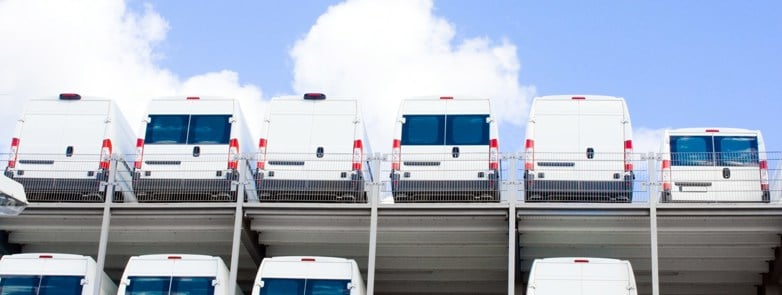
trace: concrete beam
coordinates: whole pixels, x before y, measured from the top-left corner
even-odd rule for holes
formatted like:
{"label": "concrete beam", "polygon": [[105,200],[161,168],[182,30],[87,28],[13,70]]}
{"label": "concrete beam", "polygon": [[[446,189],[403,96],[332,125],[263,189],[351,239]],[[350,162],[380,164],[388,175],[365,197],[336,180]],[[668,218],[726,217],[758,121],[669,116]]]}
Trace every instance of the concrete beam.
{"label": "concrete beam", "polygon": [[251,229],[251,218],[244,217],[242,224],[241,235],[240,237],[242,245],[243,245],[249,254],[256,266],[259,267],[262,260],[266,257],[267,251],[266,245],[258,244],[259,238],[258,232]]}

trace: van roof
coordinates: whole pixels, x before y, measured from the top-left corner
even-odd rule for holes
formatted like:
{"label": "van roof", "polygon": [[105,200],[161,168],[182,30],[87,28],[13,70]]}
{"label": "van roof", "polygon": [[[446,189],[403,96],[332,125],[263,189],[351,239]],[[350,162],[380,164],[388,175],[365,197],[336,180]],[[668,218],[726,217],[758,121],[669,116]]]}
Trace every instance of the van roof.
{"label": "van roof", "polygon": [[739,128],[710,127],[691,127],[687,128],[670,129],[666,131],[669,133],[754,133],[758,134],[762,133],[758,130],[755,130]]}
{"label": "van roof", "polygon": [[624,101],[624,98],[620,97],[601,95],[595,95],[575,94],[570,95],[552,95],[535,97],[535,100],[541,100],[545,101],[550,100],[570,100],[577,99],[592,100],[615,101]]}
{"label": "van roof", "polygon": [[334,257],[314,256],[280,256],[276,257],[265,258],[271,261],[282,262],[299,262],[303,259],[309,258],[313,259],[317,262],[350,262],[350,259]]}
{"label": "van roof", "polygon": [[585,260],[591,263],[626,263],[629,261],[624,260],[609,258],[580,257],[557,257],[553,258],[548,258],[536,259],[536,261],[547,263],[576,263],[577,260]]}
{"label": "van roof", "polygon": [[52,253],[23,253],[21,254],[17,254],[5,255],[1,258],[6,259],[41,259],[41,256],[52,256],[46,259],[93,259],[89,256],[79,255],[74,254]]}
{"label": "van roof", "polygon": [[132,257],[132,259],[143,260],[167,260],[171,257],[178,257],[182,260],[211,260],[220,259],[219,257],[206,255],[184,254],[152,254],[148,255],[141,255]]}

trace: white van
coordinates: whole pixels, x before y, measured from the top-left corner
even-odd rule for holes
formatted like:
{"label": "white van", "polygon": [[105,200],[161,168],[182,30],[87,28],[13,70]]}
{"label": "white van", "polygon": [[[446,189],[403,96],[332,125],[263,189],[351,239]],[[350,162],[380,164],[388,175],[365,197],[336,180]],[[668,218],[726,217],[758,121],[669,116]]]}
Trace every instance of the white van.
{"label": "white van", "polygon": [[230,99],[206,98],[192,96],[172,99],[155,99],[149,102],[147,113],[140,130],[141,136],[137,139],[133,186],[139,201],[226,201],[235,199],[237,187],[234,182],[239,179],[240,153],[249,151],[252,147],[252,139],[243,119],[238,100]]}
{"label": "white van", "polygon": [[396,120],[392,150],[392,168],[391,177],[394,202],[446,201],[483,201],[496,202],[500,201],[499,184],[499,159],[498,128],[493,116],[489,99],[461,99],[448,96],[436,98],[406,99],[401,102]]}
{"label": "white van", "polygon": [[[228,269],[220,257],[201,255],[161,254],[159,255],[148,255],[134,256],[129,259],[120,282],[118,295],[164,295],[187,294],[220,295],[228,295],[230,286]],[[242,294],[237,286],[235,294]]]}
{"label": "white van", "polygon": [[340,295],[366,295],[366,287],[357,263],[351,259],[328,257],[316,257],[284,256],[267,258],[263,260],[257,274],[251,295],[293,294],[298,295],[315,295],[319,294]]}
{"label": "white van", "polygon": [[625,100],[619,97],[588,95],[559,95],[536,97],[533,101],[526,130],[524,175],[525,183],[525,200],[529,202],[540,201],[613,202],[631,202],[633,190],[632,133],[630,117]]}
{"label": "white van", "polygon": [[[94,294],[97,271],[97,264],[90,256],[67,254],[37,253],[5,255],[0,258],[0,294],[47,294],[70,295],[83,295]],[[101,286],[99,295],[114,295],[117,291],[117,287],[105,273],[101,273]]]}
{"label": "white van", "polygon": [[0,175],[0,216],[15,216],[20,214],[29,204],[26,197],[23,186],[19,183],[10,179],[10,178]]}
{"label": "white van", "polygon": [[301,98],[295,97],[275,98],[269,103],[258,148],[256,183],[260,201],[319,201],[366,202],[365,181],[372,181],[371,164],[363,155],[372,153],[367,139],[358,101],[354,99],[326,99],[326,95],[319,93],[307,93]]}
{"label": "white van", "polygon": [[530,271],[526,295],[556,295],[569,294],[592,295],[637,295],[638,291],[632,267],[629,261],[623,260],[603,258],[546,258],[535,260]]}
{"label": "white van", "polygon": [[662,193],[661,197],[663,202],[770,202],[768,163],[763,138],[760,131],[734,128],[685,128],[665,131],[662,142]]}
{"label": "white van", "polygon": [[[29,201],[103,201],[105,196],[105,183],[108,179],[112,154],[125,154],[132,153],[133,131],[113,100],[84,98],[80,94],[64,93],[59,95],[59,99],[31,100],[17,124],[15,134],[11,142],[11,150],[5,175],[23,184]],[[123,165],[117,169],[129,170]]]}

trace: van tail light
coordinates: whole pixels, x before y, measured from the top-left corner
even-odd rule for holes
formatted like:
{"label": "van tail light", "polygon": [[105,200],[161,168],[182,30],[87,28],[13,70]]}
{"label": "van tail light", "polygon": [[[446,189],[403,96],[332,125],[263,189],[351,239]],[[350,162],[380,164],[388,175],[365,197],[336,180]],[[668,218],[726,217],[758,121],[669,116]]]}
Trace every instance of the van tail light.
{"label": "van tail light", "polygon": [[112,152],[112,144],[111,140],[107,138],[103,140],[102,144],[99,167],[102,169],[109,169]]}
{"label": "van tail light", "polygon": [[358,139],[359,140],[354,140],[353,147],[352,169],[353,170],[361,170],[362,168],[363,149],[363,145],[362,140]]}
{"label": "van tail light", "polygon": [[401,162],[401,141],[397,139],[393,139],[392,156],[392,170],[400,170],[401,166],[400,164]]}
{"label": "van tail light", "polygon": [[525,170],[534,170],[534,140],[528,138],[525,142]]}
{"label": "van tail light", "polygon": [[624,143],[624,166],[625,172],[630,172],[633,170],[632,155],[633,151],[633,147],[632,140],[626,140]]}
{"label": "van tail light", "polygon": [[764,191],[769,191],[769,183],[768,168],[768,164],[767,160],[761,160],[759,163],[760,170],[761,186],[761,190]]}
{"label": "van tail light", "polygon": [[234,169],[234,170],[238,169],[239,155],[239,148],[238,139],[234,138],[232,138],[229,142],[228,168],[229,169]]}
{"label": "van tail light", "polygon": [[257,168],[262,170],[265,169],[266,156],[267,146],[267,139],[263,138],[261,138],[259,142],[258,154],[257,163]]}
{"label": "van tail light", "polygon": [[141,169],[142,167],[143,158],[144,144],[144,139],[140,138],[138,138],[136,144],[136,156],[134,164],[134,168],[137,169]]}
{"label": "van tail light", "polygon": [[672,188],[671,181],[671,161],[670,159],[666,159],[662,161],[661,174],[662,172],[662,182],[663,190],[667,192],[670,192]]}
{"label": "van tail light", "polygon": [[9,155],[8,166],[10,168],[15,168],[16,162],[17,161],[19,142],[20,142],[19,138],[12,138],[11,146]]}
{"label": "van tail light", "polygon": [[489,165],[489,169],[492,170],[498,170],[499,168],[499,157],[498,144],[498,140],[496,139],[491,139],[490,142]]}

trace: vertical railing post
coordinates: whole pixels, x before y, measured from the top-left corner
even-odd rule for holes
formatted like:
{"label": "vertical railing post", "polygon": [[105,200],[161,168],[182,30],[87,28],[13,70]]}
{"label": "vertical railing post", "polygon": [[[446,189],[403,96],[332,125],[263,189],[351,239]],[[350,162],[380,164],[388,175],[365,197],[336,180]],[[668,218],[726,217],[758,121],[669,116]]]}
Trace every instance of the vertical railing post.
{"label": "vertical railing post", "polygon": [[380,180],[381,166],[383,157],[381,153],[376,153],[372,159],[373,166],[371,188],[368,198],[371,210],[370,215],[369,251],[368,256],[367,285],[367,294],[374,294],[374,290],[376,262],[377,234],[378,214],[378,205],[381,195],[382,186],[384,182]]}
{"label": "vertical railing post", "polygon": [[243,207],[245,192],[245,187],[248,183],[249,176],[246,172],[251,170],[247,166],[247,157],[244,155],[240,155],[239,164],[237,168],[239,172],[238,178],[236,199],[235,206],[235,220],[233,229],[231,257],[229,275],[229,294],[236,294],[238,271],[240,248],[240,244],[243,216]]}
{"label": "vertical railing post", "polygon": [[649,153],[648,156],[648,165],[647,169],[648,173],[648,177],[647,181],[649,194],[649,208],[650,212],[649,216],[650,220],[650,236],[651,258],[652,292],[653,295],[659,295],[659,269],[658,246],[657,212],[657,207],[659,193],[658,190],[658,183],[656,178],[657,174],[657,163],[660,159],[659,154]]}
{"label": "vertical railing post", "polygon": [[507,159],[509,163],[508,172],[507,185],[505,185],[505,189],[500,191],[507,191],[509,211],[508,216],[508,294],[515,295],[515,283],[516,258],[515,256],[517,248],[516,241],[517,234],[516,213],[517,193],[518,189],[517,184],[519,183],[517,177],[517,157],[515,153],[510,154],[503,154],[503,158]]}
{"label": "vertical railing post", "polygon": [[115,154],[111,156],[111,161],[109,169],[109,174],[105,186],[105,199],[103,205],[103,211],[98,250],[96,265],[95,283],[94,287],[93,294],[100,294],[101,287],[105,265],[105,261],[107,253],[107,246],[110,226],[111,212],[111,206],[113,199],[116,184],[117,174],[117,168],[122,159],[121,155]]}

